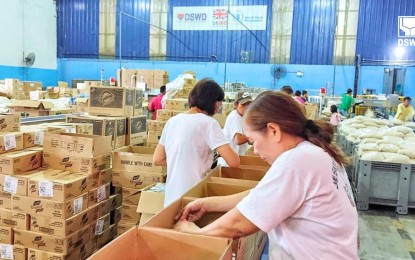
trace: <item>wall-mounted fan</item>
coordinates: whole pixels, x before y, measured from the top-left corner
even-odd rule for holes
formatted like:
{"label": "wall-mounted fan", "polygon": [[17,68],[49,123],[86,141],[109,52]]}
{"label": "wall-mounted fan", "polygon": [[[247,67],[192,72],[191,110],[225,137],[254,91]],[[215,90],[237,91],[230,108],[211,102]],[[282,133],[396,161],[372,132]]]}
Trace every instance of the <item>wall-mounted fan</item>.
{"label": "wall-mounted fan", "polygon": [[25,62],[27,67],[31,67],[34,64],[36,56],[34,52],[30,52],[30,53],[25,56],[27,57],[24,57],[24,62]]}
{"label": "wall-mounted fan", "polygon": [[275,89],[276,83],[279,79],[285,77],[287,73],[287,70],[285,66],[283,65],[273,65],[271,68],[271,75],[273,78],[273,86]]}

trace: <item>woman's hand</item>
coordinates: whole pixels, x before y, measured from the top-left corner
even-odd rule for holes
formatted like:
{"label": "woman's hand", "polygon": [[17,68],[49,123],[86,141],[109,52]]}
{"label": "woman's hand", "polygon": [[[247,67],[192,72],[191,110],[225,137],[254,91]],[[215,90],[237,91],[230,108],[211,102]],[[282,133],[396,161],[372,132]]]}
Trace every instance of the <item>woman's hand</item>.
{"label": "woman's hand", "polygon": [[185,233],[200,234],[201,232],[201,230],[195,223],[184,220],[180,220],[175,224],[174,229],[177,231]]}
{"label": "woman's hand", "polygon": [[204,204],[205,199],[201,198],[191,202],[187,205],[176,215],[175,219],[179,221],[180,222],[187,221],[194,222],[200,219],[207,211],[206,207]]}

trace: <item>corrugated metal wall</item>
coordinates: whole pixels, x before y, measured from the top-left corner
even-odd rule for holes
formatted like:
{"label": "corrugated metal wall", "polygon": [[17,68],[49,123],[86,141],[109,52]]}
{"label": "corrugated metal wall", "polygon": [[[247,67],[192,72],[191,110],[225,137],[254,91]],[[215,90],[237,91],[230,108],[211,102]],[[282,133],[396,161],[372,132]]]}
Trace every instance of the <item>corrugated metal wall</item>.
{"label": "corrugated metal wall", "polygon": [[[119,57],[119,47],[120,49],[119,37],[121,31],[121,46],[122,58],[129,59],[149,59],[150,24],[150,16],[151,0],[118,0],[117,5],[117,21],[116,44],[116,57]],[[122,15],[121,29],[120,26],[120,10],[128,15]],[[137,18],[136,20],[129,15]]]}
{"label": "corrugated metal wall", "polygon": [[[218,62],[240,62],[240,57],[241,51],[251,51],[253,55],[250,62],[259,63],[268,63],[270,55],[270,44],[272,9],[272,0],[245,0],[231,1],[229,5],[267,5],[267,31],[172,31],[172,24],[173,6],[227,6],[229,1],[223,0],[169,0],[168,27],[169,33],[167,39],[167,50],[168,60],[179,61],[209,61],[209,57],[214,54],[217,58]],[[227,57],[225,60],[225,53]]]}
{"label": "corrugated metal wall", "polygon": [[336,10],[336,0],[294,0],[293,27],[291,43],[290,62],[292,64],[317,64],[321,65],[332,64],[335,28]]}
{"label": "corrugated metal wall", "polygon": [[57,22],[58,48],[57,53],[59,58],[64,57],[97,58],[98,57],[99,47],[98,41],[99,37],[99,1],[95,0],[57,0],[57,10]]}
{"label": "corrugated metal wall", "polygon": [[[394,51],[398,44],[398,16],[415,16],[415,0],[385,0],[381,1],[377,0],[360,0],[359,17],[356,52],[361,55],[363,59],[388,60],[396,60],[397,58]],[[404,61],[406,59],[415,60],[415,52],[413,51],[413,47],[408,47],[406,53],[401,57]]]}

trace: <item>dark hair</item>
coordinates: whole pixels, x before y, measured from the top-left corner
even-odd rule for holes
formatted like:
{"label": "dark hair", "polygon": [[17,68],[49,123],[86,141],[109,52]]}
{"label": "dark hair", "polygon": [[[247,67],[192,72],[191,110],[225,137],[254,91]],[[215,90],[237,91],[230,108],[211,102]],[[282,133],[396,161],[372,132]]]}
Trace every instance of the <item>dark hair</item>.
{"label": "dark hair", "polygon": [[348,88],[347,90],[347,94],[348,94],[352,93],[352,89]]}
{"label": "dark hair", "polygon": [[189,107],[197,107],[203,111],[207,112],[208,115],[213,116],[215,113],[215,105],[217,101],[224,101],[224,93],[221,87],[213,80],[208,78],[203,79],[199,80],[195,86],[191,91],[188,99],[189,103]]}
{"label": "dark hair", "polygon": [[295,92],[295,96],[301,96],[301,91],[300,90],[296,90]]}
{"label": "dark hair", "polygon": [[332,144],[333,137],[334,133],[333,128],[329,123],[318,120],[308,120],[300,106],[300,103],[295,100],[290,96],[282,92],[274,92],[268,91],[262,93],[253,101],[244,115],[244,119],[250,127],[252,127],[254,131],[265,131],[268,123],[277,123],[282,132],[301,137],[320,147],[324,150],[339,164],[347,164],[348,161],[341,150],[337,146]]}
{"label": "dark hair", "polygon": [[293,90],[291,86],[284,86],[281,88],[281,92],[282,91],[290,95],[294,94],[293,93]]}
{"label": "dark hair", "polygon": [[166,85],[165,87],[164,85],[160,87],[160,93],[162,93],[166,91]]}
{"label": "dark hair", "polygon": [[336,105],[331,105],[330,110],[331,110],[331,114],[332,113],[338,112],[337,107]]}
{"label": "dark hair", "polygon": [[302,93],[302,95],[308,94],[308,91],[307,90],[303,90]]}
{"label": "dark hair", "polygon": [[411,98],[409,96],[405,96],[407,97],[404,97],[404,101],[407,100],[411,101]]}

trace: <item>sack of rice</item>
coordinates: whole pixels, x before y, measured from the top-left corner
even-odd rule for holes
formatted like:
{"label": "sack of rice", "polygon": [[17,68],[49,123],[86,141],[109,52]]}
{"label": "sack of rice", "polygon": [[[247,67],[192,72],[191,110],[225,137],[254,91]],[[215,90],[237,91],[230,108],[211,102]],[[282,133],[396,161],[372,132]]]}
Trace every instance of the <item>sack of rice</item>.
{"label": "sack of rice", "polygon": [[380,144],[379,147],[379,151],[386,152],[394,153],[398,152],[399,149],[397,145],[391,144],[387,144],[383,143],[385,144]]}
{"label": "sack of rice", "polygon": [[410,159],[408,156],[397,153],[394,153],[382,152],[385,159],[385,162],[400,163],[408,164],[410,163]]}

